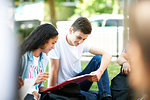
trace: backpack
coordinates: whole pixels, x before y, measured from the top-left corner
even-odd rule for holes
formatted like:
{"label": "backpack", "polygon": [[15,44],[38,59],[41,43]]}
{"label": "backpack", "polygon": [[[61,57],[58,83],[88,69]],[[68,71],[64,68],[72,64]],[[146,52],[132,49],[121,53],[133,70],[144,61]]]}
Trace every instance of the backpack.
{"label": "backpack", "polygon": [[124,74],[121,72],[111,80],[111,88],[112,100],[127,100],[129,93],[128,77],[128,76]]}
{"label": "backpack", "polygon": [[70,100],[70,99],[64,96],[59,95],[51,93],[46,93],[48,92],[44,93],[41,93],[41,95],[40,100]]}
{"label": "backpack", "polygon": [[54,91],[50,93],[42,93],[41,95],[41,99],[39,100],[49,100],[47,99],[54,100],[86,100],[86,97],[82,94],[80,92],[80,88],[78,84],[74,83],[69,83],[71,84],[66,85],[62,88],[58,90]]}

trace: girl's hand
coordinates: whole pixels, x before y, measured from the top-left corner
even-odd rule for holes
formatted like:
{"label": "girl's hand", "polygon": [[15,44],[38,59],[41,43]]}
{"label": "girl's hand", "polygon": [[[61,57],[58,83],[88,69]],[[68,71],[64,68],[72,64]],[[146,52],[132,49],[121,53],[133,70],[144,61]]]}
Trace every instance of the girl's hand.
{"label": "girl's hand", "polygon": [[46,81],[49,77],[49,73],[47,72],[43,72],[45,73],[40,73],[37,77],[35,82],[35,86],[37,84],[43,83],[41,82],[46,82]]}
{"label": "girl's hand", "polygon": [[36,99],[37,100],[39,99],[39,93],[38,95],[37,91],[33,91],[32,93]]}

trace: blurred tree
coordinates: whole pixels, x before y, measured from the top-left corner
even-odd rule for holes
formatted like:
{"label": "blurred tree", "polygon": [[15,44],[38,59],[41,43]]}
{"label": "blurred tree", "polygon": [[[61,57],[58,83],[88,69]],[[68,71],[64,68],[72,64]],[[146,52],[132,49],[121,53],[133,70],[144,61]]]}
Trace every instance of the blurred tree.
{"label": "blurred tree", "polygon": [[74,13],[73,17],[78,16],[84,16],[89,17],[93,15],[107,13],[109,14],[114,13],[118,13],[119,11],[118,12],[119,8],[119,4],[118,2],[120,1],[116,0],[79,0],[78,4],[76,5],[75,14]]}
{"label": "blurred tree", "polygon": [[111,13],[116,14],[120,13],[120,9],[119,0],[113,0],[113,12]]}
{"label": "blurred tree", "polygon": [[[66,3],[73,4],[73,2],[75,5],[75,0],[69,0],[71,1],[67,0],[55,0],[55,12],[56,20],[52,20],[55,21],[69,20],[67,19],[72,16],[74,13],[75,6],[73,5],[69,6],[71,5],[66,5]],[[48,22],[51,21],[51,15],[50,17],[51,10],[50,6],[51,6],[49,2],[48,4],[48,0],[45,0],[44,13],[44,21]]]}
{"label": "blurred tree", "polygon": [[50,10],[51,21],[54,26],[56,27],[56,20],[57,22],[55,9],[56,8],[55,5],[55,0],[48,0],[48,2]]}

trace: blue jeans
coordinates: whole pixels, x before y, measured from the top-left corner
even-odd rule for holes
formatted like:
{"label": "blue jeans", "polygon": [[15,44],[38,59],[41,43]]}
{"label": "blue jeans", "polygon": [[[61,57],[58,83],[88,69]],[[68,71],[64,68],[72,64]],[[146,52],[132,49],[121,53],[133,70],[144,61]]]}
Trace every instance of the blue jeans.
{"label": "blue jeans", "polygon": [[[100,79],[97,83],[99,91],[100,97],[100,100],[101,100],[101,98],[108,96],[111,96],[111,93],[109,83],[109,79],[107,69],[106,69],[102,75]],[[76,76],[78,76],[91,73],[91,72],[95,71],[100,67],[101,61],[102,56],[101,55],[97,55],[92,58],[92,59],[83,71]],[[81,90],[86,91],[88,91],[90,88],[93,82],[91,82],[87,80],[85,82],[84,80],[81,84],[80,82],[80,86]]]}
{"label": "blue jeans", "polygon": [[90,92],[82,91],[81,89],[80,93],[84,95],[86,98],[86,100],[97,100],[97,96],[94,94],[88,93]]}

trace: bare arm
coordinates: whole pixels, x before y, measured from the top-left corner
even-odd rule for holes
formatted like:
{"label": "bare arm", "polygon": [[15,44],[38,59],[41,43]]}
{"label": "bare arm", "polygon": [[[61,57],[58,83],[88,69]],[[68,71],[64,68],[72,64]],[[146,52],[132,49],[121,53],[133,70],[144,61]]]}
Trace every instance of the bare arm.
{"label": "bare arm", "polygon": [[50,80],[50,87],[56,85],[58,79],[58,75],[59,63],[59,59],[50,59],[51,63],[51,67]]}
{"label": "bare arm", "polygon": [[118,64],[122,66],[122,73],[127,74],[131,71],[130,64],[128,62],[128,58],[127,53],[122,52],[120,56],[119,56],[117,60]]}
{"label": "bare arm", "polygon": [[118,56],[117,63],[122,66],[124,62],[127,62],[127,58],[126,60],[127,56],[126,58],[127,54],[125,53],[123,51],[119,57]]}
{"label": "bare arm", "polygon": [[94,72],[91,73],[95,74],[93,73],[97,74],[97,78],[96,78],[92,81],[98,81],[101,77],[103,73],[106,69],[110,63],[111,61],[112,55],[111,55],[108,53],[98,48],[96,48],[92,47],[89,51],[91,53],[95,55],[102,55],[101,64],[98,70]]}

